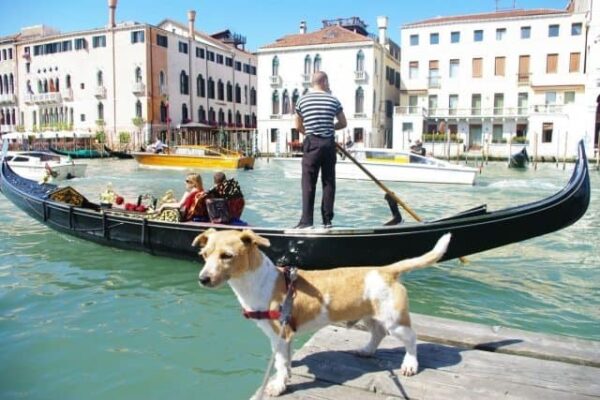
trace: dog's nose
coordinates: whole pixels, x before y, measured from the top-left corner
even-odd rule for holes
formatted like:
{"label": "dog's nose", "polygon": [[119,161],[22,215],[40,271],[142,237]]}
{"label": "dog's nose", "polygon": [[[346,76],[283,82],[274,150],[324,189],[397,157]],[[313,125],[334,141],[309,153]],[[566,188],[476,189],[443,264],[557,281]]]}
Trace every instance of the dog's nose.
{"label": "dog's nose", "polygon": [[209,276],[199,276],[199,283],[204,286],[208,286],[209,285],[211,280]]}

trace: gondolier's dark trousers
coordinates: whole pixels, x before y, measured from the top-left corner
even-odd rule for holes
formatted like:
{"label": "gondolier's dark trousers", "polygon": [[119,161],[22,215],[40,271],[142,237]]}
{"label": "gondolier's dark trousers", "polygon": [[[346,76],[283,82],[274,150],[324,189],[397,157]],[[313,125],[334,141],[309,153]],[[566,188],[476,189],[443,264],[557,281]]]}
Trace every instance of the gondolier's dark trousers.
{"label": "gondolier's dark trousers", "polygon": [[321,213],[324,224],[330,224],[334,216],[335,184],[336,147],[334,137],[325,138],[318,136],[310,135],[306,135],[303,144],[302,173],[302,215],[300,224],[313,225],[313,219],[316,185],[319,175],[319,171],[321,171],[322,192]]}

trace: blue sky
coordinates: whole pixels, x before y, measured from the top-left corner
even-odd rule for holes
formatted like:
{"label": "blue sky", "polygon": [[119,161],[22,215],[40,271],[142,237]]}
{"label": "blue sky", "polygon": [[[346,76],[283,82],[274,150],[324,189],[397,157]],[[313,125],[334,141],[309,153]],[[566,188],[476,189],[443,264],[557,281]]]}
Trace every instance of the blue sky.
{"label": "blue sky", "polygon": [[[494,11],[497,3],[493,0],[428,0],[424,1],[398,0],[364,0],[360,1],[342,0],[261,0],[248,1],[238,0],[208,1],[188,0],[151,1],[146,0],[118,0],[117,21],[135,21],[156,24],[166,17],[183,22],[187,19],[187,11],[194,8],[197,12],[196,29],[208,33],[212,33],[228,28],[247,37],[247,49],[254,50],[273,41],[284,35],[298,32],[300,20],[306,20],[309,32],[321,28],[321,20],[355,16],[361,17],[367,24],[370,32],[376,33],[376,16],[385,15],[389,17],[389,36],[398,43],[400,39],[400,27],[404,24],[431,17]],[[101,27],[107,24],[107,0],[31,0],[11,2],[4,7],[0,29],[0,36],[18,33],[21,27],[42,24],[48,25],[65,32]],[[516,0],[516,8],[565,8],[568,0]],[[512,7],[513,0],[499,0],[500,7]]]}

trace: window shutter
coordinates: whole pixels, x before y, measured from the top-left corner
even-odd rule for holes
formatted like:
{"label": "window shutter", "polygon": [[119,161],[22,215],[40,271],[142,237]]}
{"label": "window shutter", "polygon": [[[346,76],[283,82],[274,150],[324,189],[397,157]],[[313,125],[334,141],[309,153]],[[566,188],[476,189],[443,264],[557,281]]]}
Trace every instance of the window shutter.
{"label": "window shutter", "polygon": [[429,63],[429,68],[430,70],[435,69],[439,69],[439,64],[438,60],[430,60]]}
{"label": "window shutter", "polygon": [[495,62],[495,75],[498,76],[505,76],[505,57],[496,57]]}
{"label": "window shutter", "polygon": [[569,72],[579,72],[580,66],[580,53],[571,53],[570,55]]}
{"label": "window shutter", "polygon": [[548,54],[547,57],[547,66],[546,73],[555,73],[557,72],[558,58],[558,54]]}
{"label": "window shutter", "polygon": [[473,58],[472,64],[473,70],[473,77],[475,78],[482,77],[482,58]]}

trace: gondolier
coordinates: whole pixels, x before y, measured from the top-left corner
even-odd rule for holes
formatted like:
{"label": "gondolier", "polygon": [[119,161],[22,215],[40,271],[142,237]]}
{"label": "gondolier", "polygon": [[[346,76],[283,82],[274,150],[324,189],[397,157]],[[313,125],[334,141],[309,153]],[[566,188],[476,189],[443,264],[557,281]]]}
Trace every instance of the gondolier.
{"label": "gondolier", "polygon": [[305,135],[303,146],[302,171],[302,217],[295,228],[299,229],[313,227],[314,206],[316,186],[320,170],[323,191],[322,196],[321,211],[324,228],[330,228],[334,214],[336,149],[335,140],[335,130],[344,129],[347,124],[341,103],[335,96],[331,96],[327,74],[319,70],[313,75],[311,91],[299,99],[295,111],[294,125],[297,130]]}

